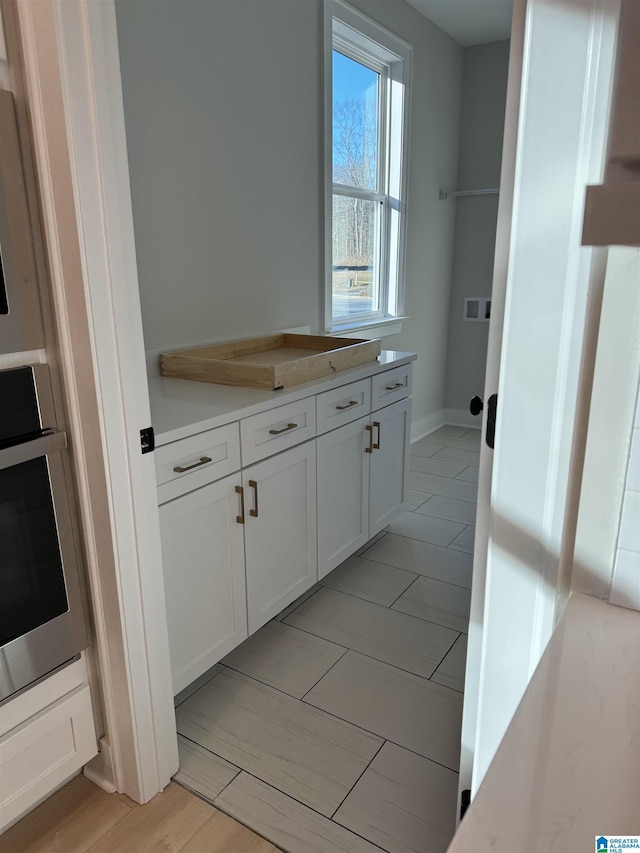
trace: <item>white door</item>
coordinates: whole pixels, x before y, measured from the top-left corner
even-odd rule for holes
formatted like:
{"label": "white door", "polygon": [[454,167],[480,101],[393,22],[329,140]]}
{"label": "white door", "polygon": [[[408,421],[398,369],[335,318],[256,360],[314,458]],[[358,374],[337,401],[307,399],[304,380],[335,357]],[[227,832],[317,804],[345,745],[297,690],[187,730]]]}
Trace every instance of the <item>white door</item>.
{"label": "white door", "polygon": [[245,542],[248,622],[249,633],[253,633],[311,586],[317,579],[316,494],[316,464],[315,439],[254,465],[242,471],[245,505]]}
{"label": "white door", "polygon": [[175,696],[247,637],[247,626],[243,526],[237,520],[239,475],[235,474],[181,496],[162,505],[160,509],[163,567],[173,690]]}
{"label": "white door", "polygon": [[[580,246],[585,184],[598,182],[602,170],[618,3],[606,0],[516,0],[514,11],[486,381],[485,400],[498,393],[495,451],[482,444],[459,785],[475,794],[548,641],[566,595],[559,563],[565,534],[564,521],[572,473],[570,467],[592,250]],[[483,437],[486,430],[487,410],[483,414]]]}

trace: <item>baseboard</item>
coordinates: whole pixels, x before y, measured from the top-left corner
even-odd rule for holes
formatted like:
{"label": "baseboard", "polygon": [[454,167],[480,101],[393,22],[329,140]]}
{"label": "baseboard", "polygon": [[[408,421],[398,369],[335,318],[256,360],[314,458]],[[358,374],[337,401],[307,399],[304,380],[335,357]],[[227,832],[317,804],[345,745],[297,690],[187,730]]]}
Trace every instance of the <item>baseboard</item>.
{"label": "baseboard", "polygon": [[411,428],[411,441],[412,443],[421,439],[430,433],[442,426],[446,423],[446,410],[441,410],[433,414],[412,423]]}
{"label": "baseboard", "polygon": [[466,409],[445,409],[444,412],[445,419],[444,423],[451,425],[472,428],[480,429],[482,425],[482,418],[479,416],[474,416]]}
{"label": "baseboard", "polygon": [[84,766],[83,773],[88,779],[108,793],[114,793],[116,790],[114,774],[112,764],[110,745],[106,737],[102,737],[99,742],[100,751],[89,763]]}
{"label": "baseboard", "polygon": [[481,429],[481,418],[472,416],[471,413],[463,409],[443,409],[435,413],[412,423],[411,430],[411,441],[412,443],[425,437],[440,427],[446,425],[459,426],[463,427]]}

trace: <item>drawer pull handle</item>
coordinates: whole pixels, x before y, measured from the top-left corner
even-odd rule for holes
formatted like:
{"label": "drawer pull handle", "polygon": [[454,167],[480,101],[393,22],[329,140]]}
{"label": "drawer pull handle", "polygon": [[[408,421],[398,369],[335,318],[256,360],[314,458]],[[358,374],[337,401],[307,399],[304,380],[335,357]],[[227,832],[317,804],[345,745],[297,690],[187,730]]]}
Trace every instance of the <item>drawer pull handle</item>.
{"label": "drawer pull handle", "polygon": [[369,447],[365,448],[365,452],[371,454],[373,451],[373,427],[370,425],[366,425],[365,429],[369,432]]}
{"label": "drawer pull handle", "polygon": [[377,430],[377,442],[373,444],[373,449],[380,449],[380,445],[381,427],[380,422],[374,422],[373,425]]}
{"label": "drawer pull handle", "polygon": [[336,409],[341,411],[349,408],[359,404],[359,401],[355,400],[352,400],[347,403],[342,405],[336,405]]}
{"label": "drawer pull handle", "polygon": [[278,435],[287,431],[297,428],[299,424],[293,423],[289,423],[287,426],[280,429],[270,429],[268,434],[274,435]]}
{"label": "drawer pull handle", "polygon": [[397,382],[394,384],[385,386],[385,390],[392,391],[404,386],[406,384],[403,382]]}
{"label": "drawer pull handle", "polygon": [[253,480],[249,480],[249,485],[254,491],[254,508],[250,510],[250,516],[254,517],[258,517],[258,486],[257,481]]}
{"label": "drawer pull handle", "polygon": [[199,461],[192,464],[188,466],[177,466],[173,468],[173,471],[180,474],[193,469],[200,466],[210,463],[212,461],[211,457],[206,456],[202,456]]}
{"label": "drawer pull handle", "polygon": [[235,486],[235,492],[240,495],[240,515],[236,516],[237,523],[241,524],[245,524],[245,509],[244,494],[244,490],[242,486]]}

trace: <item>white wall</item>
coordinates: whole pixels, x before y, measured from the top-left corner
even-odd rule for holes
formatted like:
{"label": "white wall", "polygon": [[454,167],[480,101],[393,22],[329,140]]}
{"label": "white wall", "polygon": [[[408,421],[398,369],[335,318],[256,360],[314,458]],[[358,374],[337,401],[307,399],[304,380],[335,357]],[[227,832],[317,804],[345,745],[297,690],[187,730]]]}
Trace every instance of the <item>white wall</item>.
{"label": "white wall", "polygon": [[[117,1],[117,13],[136,242],[146,350],[155,350],[301,325],[318,328],[322,277],[322,4],[316,0],[185,0]],[[457,172],[463,49],[402,0],[354,0],[354,5],[413,45],[406,311],[410,316],[401,334],[383,339],[384,347],[417,351],[419,356],[414,379],[414,420],[443,409],[447,335],[455,208],[438,202],[438,189],[454,186]]]}
{"label": "white wall", "polygon": [[[624,603],[620,597],[625,570],[628,555],[635,550],[623,544],[624,554],[617,556],[619,529],[625,494],[625,483],[635,492],[637,457],[630,460],[630,447],[633,453],[632,437],[638,445],[634,430],[635,398],[640,372],[640,249],[616,246],[607,249],[606,269],[597,337],[592,393],[590,401],[584,464],[582,474],[571,581],[571,590],[604,599],[610,596],[613,603]],[[616,580],[612,589],[612,573],[615,564]],[[638,517],[632,520],[638,530]]]}
{"label": "white wall", "polygon": [[638,398],[625,484],[619,533],[610,597],[610,603],[640,610],[640,376],[639,378]]}
{"label": "white wall", "polygon": [[[446,409],[467,410],[471,396],[483,395],[489,323],[463,322],[464,297],[491,296],[498,203],[498,195],[463,197],[441,203],[456,206],[455,249],[449,323],[445,400]],[[464,190],[499,187],[501,163],[509,51],[509,41],[501,41],[465,49],[460,156],[457,189]]]}

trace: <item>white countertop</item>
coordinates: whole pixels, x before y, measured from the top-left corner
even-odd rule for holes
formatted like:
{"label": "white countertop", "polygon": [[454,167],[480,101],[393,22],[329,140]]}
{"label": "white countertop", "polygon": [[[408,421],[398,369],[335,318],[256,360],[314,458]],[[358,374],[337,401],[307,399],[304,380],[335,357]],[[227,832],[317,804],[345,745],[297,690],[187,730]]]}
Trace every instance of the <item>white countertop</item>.
{"label": "white countertop", "polygon": [[571,599],[482,783],[447,853],[556,853],[583,853],[594,850],[596,836],[640,835],[640,612],[618,607],[589,596],[575,594]]}
{"label": "white countertop", "polygon": [[330,377],[275,391],[268,391],[188,380],[159,377],[149,378],[149,388],[152,421],[157,447],[272,408],[276,405],[283,405],[379,373],[415,360],[416,353],[383,350],[377,360],[348,370],[338,372]]}

